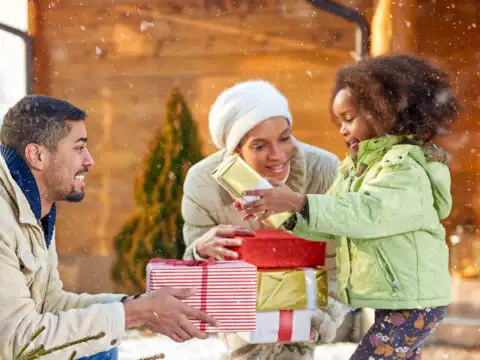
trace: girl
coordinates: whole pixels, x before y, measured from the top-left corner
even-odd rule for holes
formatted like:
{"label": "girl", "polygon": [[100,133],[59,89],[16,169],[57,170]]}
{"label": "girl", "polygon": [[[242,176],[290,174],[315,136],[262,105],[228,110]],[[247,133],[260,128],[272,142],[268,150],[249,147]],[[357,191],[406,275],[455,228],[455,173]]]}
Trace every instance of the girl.
{"label": "girl", "polygon": [[432,141],[437,135],[444,135],[458,115],[459,103],[452,94],[447,74],[423,59],[401,55],[391,55],[364,60],[357,64],[343,68],[337,73],[332,100],[332,112],[349,152],[339,169],[338,177],[326,195],[305,195],[293,192],[289,187],[272,179],[276,189],[249,191],[244,195],[261,196],[259,200],[245,205],[246,218],[262,213],[260,220],[274,213],[292,210],[296,212],[284,227],[297,235],[315,241],[335,239],[337,248],[337,275],[342,301],[354,307],[368,307],[376,309],[374,324],[363,338],[351,359],[420,359],[422,344],[443,319],[451,299],[448,265],[448,250],[445,240],[445,231],[440,221],[448,216],[451,208],[450,177],[445,152]]}

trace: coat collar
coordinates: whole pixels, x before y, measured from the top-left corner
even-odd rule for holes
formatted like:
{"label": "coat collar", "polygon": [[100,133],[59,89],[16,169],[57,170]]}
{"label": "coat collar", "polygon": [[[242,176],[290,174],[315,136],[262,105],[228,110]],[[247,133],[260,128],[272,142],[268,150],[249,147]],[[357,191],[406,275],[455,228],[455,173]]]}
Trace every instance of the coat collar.
{"label": "coat collar", "polygon": [[7,190],[14,199],[18,207],[19,213],[19,222],[34,225],[41,223],[45,231],[45,237],[47,248],[53,236],[56,214],[56,205],[53,204],[50,212],[42,219],[41,216],[41,202],[39,190],[35,178],[23,158],[17,154],[15,150],[6,146],[0,145],[0,150],[3,160],[0,166],[2,174],[0,176],[11,185]]}
{"label": "coat collar", "polygon": [[295,138],[293,141],[294,145],[294,149],[290,163],[290,171],[286,183],[293,191],[300,193],[304,193],[306,189],[307,184],[306,177],[306,172],[307,166],[304,152],[298,144],[298,142]]}
{"label": "coat collar", "polygon": [[357,167],[363,164],[362,166],[369,166],[373,163],[377,161],[379,156],[383,156],[391,147],[395,145],[404,142],[410,138],[406,136],[386,135],[388,136],[379,137],[366,140],[359,143],[359,147],[356,160],[353,160],[350,154],[348,152],[345,158],[344,163],[345,165],[350,166],[357,165]]}

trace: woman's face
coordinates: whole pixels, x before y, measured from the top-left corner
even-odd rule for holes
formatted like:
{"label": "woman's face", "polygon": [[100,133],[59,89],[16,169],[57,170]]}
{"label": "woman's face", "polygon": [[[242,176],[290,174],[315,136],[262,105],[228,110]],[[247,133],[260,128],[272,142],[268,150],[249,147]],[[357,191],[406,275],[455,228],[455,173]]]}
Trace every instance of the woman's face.
{"label": "woman's face", "polygon": [[237,153],[254,169],[263,177],[268,178],[274,178],[280,181],[284,180],[289,173],[290,163],[293,151],[293,145],[290,124],[286,118],[279,116],[269,118],[257,125],[246,134],[237,148]]}
{"label": "woman's face", "polygon": [[364,114],[359,110],[355,104],[354,98],[348,89],[341,89],[336,95],[333,104],[332,110],[336,121],[340,127],[340,132],[352,156],[357,155],[359,143],[362,141],[376,137],[377,135],[373,128],[365,118]]}

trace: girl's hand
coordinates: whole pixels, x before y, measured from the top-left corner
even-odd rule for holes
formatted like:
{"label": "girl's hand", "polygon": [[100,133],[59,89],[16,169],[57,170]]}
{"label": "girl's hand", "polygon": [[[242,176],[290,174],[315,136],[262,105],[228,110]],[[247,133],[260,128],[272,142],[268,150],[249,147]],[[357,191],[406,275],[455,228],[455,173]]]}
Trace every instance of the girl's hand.
{"label": "girl's hand", "polygon": [[244,220],[254,216],[258,221],[262,221],[274,214],[289,211],[300,212],[306,201],[306,196],[295,192],[282,182],[274,179],[268,179],[274,188],[266,190],[249,190],[244,193],[245,196],[259,196],[260,199],[250,202],[244,204],[237,201],[234,203],[234,207],[239,211],[243,211],[245,213]]}

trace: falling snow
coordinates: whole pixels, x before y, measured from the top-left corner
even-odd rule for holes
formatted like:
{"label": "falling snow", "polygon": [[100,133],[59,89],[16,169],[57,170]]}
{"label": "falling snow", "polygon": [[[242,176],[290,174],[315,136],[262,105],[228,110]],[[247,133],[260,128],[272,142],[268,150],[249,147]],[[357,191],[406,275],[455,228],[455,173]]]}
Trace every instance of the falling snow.
{"label": "falling snow", "polygon": [[154,27],[155,25],[154,23],[145,21],[141,21],[140,26],[140,32],[144,32],[146,30],[151,27]]}

